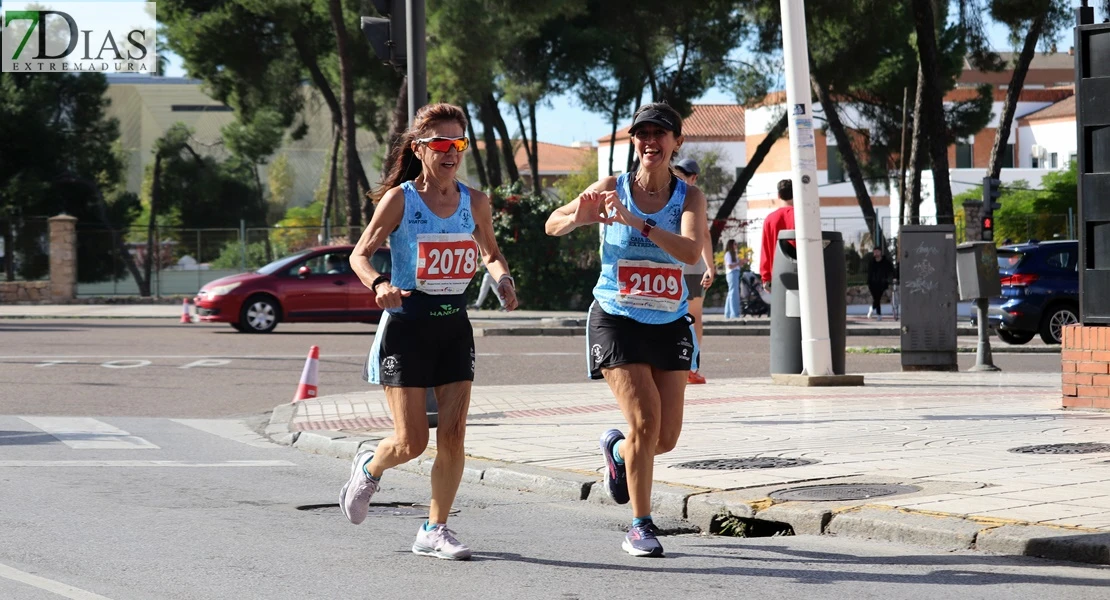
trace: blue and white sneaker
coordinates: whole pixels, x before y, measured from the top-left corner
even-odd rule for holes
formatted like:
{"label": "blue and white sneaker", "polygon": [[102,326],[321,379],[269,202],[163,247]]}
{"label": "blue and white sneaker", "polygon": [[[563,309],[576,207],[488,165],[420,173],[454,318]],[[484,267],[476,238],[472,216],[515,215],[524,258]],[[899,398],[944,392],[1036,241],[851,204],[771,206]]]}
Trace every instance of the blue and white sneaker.
{"label": "blue and white sneaker", "polygon": [[618,429],[610,429],[603,434],[600,440],[600,445],[606,464],[606,474],[604,482],[605,489],[610,498],[617,504],[626,504],[630,501],[626,475],[626,469],[624,464],[617,464],[613,456],[613,447],[621,440],[626,438]]}
{"label": "blue and white sneaker", "polygon": [[352,462],[352,468],[350,478],[341,488],[340,501],[340,507],[345,517],[353,524],[357,525],[364,521],[367,517],[370,501],[373,495],[379,488],[379,482],[368,476],[364,467],[373,459],[374,451],[368,449],[357,453]]}
{"label": "blue and white sneaker", "polygon": [[664,553],[662,545],[657,539],[655,526],[650,522],[644,524],[632,526],[629,530],[623,543],[622,548],[631,555],[637,557],[663,557]]}

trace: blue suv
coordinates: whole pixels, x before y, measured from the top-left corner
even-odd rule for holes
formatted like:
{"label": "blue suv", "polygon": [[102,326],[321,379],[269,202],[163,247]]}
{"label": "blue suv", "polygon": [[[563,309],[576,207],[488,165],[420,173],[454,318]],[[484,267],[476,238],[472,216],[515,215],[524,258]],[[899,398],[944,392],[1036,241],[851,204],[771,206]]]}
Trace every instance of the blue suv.
{"label": "blue suv", "polygon": [[1025,243],[1000,247],[997,252],[1003,297],[991,299],[988,319],[1002,341],[1011,344],[1025,344],[1038,334],[1046,344],[1060,344],[1063,326],[1078,322],[1078,241],[1070,240]]}

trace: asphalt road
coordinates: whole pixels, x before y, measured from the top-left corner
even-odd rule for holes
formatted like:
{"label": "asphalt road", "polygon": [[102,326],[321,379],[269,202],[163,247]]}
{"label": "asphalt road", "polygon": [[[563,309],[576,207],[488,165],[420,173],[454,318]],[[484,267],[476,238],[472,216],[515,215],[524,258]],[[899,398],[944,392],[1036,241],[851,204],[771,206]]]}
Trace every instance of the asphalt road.
{"label": "asphalt road", "polygon": [[[204,324],[184,325],[162,319],[67,320],[0,320],[0,414],[35,415],[100,415],[187,418],[241,417],[260,414],[292,399],[309,347],[316,344],[321,350],[319,377],[320,395],[368,389],[359,376],[372,339],[373,326],[354,324],[287,324],[267,335],[239,334],[226,325]],[[585,376],[584,337],[477,337],[477,385],[582,382]],[[703,373],[707,378],[736,377],[766,377],[769,369],[769,337],[706,336]],[[1059,354],[998,354],[994,362],[1004,370],[1060,373]],[[850,374],[901,370],[898,354],[848,354],[846,360]],[[898,338],[849,337],[848,346],[899,346]],[[963,354],[958,358],[962,369],[974,364],[974,355]]]}
{"label": "asphalt road", "polygon": [[969,552],[947,552],[843,538],[806,536],[742,539],[689,534],[663,537],[667,559],[634,559],[619,550],[629,510],[464,483],[450,524],[475,552],[474,560],[460,564],[412,555],[409,549],[424,515],[408,506],[428,499],[427,478],[389,471],[374,502],[383,513],[355,528],[344,520],[334,502],[350,468],[347,462],[269,444],[240,422],[100,417],[97,435],[90,435],[91,427],[40,418],[0,416],[0,598],[7,600],[303,600],[307,598],[459,599],[806,598],[811,600],[972,598],[994,600],[1104,600],[1110,585],[1110,569]]}

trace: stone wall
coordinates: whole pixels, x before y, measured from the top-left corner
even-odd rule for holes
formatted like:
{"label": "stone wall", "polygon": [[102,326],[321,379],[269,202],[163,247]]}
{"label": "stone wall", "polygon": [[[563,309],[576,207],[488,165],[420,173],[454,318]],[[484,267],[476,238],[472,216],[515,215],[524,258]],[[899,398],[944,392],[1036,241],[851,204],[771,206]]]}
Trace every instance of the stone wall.
{"label": "stone wall", "polygon": [[46,303],[50,301],[50,293],[51,285],[49,281],[14,281],[12,282],[0,282],[0,304],[29,303]]}
{"label": "stone wall", "polygon": [[[871,306],[872,300],[869,288],[865,285],[861,286],[851,286],[847,287],[846,296],[846,303],[848,306],[857,305],[864,305]],[[882,296],[882,303],[889,303],[891,292],[889,286]]]}
{"label": "stone wall", "polygon": [[1064,327],[1062,345],[1062,404],[1064,408],[1083,409],[1110,410],[1110,326],[1086,326],[1077,324]]}

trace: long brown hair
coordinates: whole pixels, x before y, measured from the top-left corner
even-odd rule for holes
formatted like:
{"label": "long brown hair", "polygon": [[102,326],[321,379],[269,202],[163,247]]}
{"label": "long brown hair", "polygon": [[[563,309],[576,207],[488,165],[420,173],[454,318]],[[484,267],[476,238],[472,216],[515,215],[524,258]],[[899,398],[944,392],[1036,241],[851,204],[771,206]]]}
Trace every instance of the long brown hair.
{"label": "long brown hair", "polygon": [[387,191],[407,181],[411,181],[422,173],[422,163],[412,149],[412,142],[420,137],[434,124],[445,121],[453,121],[459,124],[465,132],[467,125],[465,114],[460,107],[445,103],[437,103],[424,106],[417,112],[411,127],[402,133],[395,144],[391,147],[384,163],[384,175],[377,189],[371,193],[372,202],[378,203]]}

